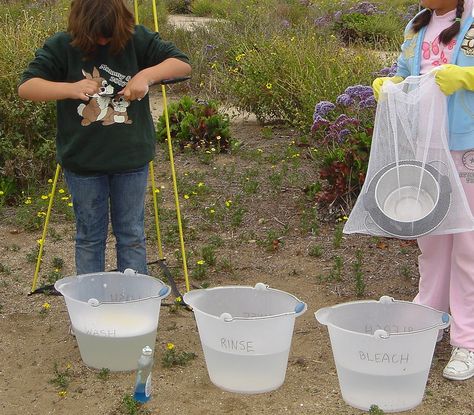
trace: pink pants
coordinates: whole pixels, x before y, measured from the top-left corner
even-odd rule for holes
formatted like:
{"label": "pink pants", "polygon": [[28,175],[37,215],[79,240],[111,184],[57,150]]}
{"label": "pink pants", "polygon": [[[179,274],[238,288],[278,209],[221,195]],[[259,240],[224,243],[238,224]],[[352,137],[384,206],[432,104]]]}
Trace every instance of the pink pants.
{"label": "pink pants", "polygon": [[[450,330],[450,339],[451,345],[465,348],[474,351],[474,231],[456,234],[426,236],[418,239],[418,245],[422,254],[418,257],[420,277],[419,286],[419,292],[413,301],[443,311],[450,312],[453,317]],[[470,163],[468,162],[464,165],[462,158],[466,151],[452,151],[452,156],[459,173],[464,190],[472,212],[474,212],[474,152]]]}

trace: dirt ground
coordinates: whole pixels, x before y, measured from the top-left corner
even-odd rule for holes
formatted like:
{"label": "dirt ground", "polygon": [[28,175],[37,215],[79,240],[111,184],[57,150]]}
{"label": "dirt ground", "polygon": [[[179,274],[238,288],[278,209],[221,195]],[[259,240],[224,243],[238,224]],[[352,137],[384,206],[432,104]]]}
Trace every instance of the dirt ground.
{"label": "dirt ground", "polygon": [[[357,249],[363,253],[362,268],[366,286],[362,299],[377,299],[384,294],[403,300],[411,300],[417,291],[417,246],[412,242],[363,236],[344,236],[339,247],[335,247],[335,223],[321,221],[319,230],[313,233],[302,230],[301,217],[313,204],[305,198],[303,188],[315,173],[311,163],[305,160],[287,175],[293,174],[293,181],[285,181],[276,191],[269,184],[270,159],[257,158],[258,153],[269,154],[286,148],[295,132],[277,127],[272,128],[272,137],[262,133],[262,127],[253,121],[240,121],[232,125],[233,134],[242,142],[241,150],[234,155],[223,155],[204,165],[196,156],[176,155],[176,167],[181,181],[199,176],[212,191],[194,203],[183,200],[182,209],[187,221],[186,236],[187,248],[196,253],[213,237],[220,237],[221,243],[217,249],[217,265],[208,269],[206,280],[211,286],[230,285],[252,285],[261,282],[293,294],[308,304],[308,311],[296,320],[285,383],[278,390],[258,395],[243,395],[222,391],[210,382],[193,314],[185,309],[175,312],[164,304],[161,311],[157,337],[152,399],[139,413],[168,414],[356,414],[363,413],[347,405],[341,397],[327,329],[315,321],[314,312],[322,307],[358,299],[355,294],[353,270]],[[81,360],[76,340],[68,331],[68,313],[62,296],[29,295],[34,269],[28,254],[35,248],[42,231],[27,232],[14,225],[11,217],[16,213],[8,210],[0,224],[0,411],[4,415],[30,414],[107,415],[133,413],[122,404],[124,395],[133,393],[134,373],[111,373],[102,380],[99,371],[86,367]],[[437,346],[422,405],[406,413],[431,415],[450,414],[474,414],[474,404],[472,399],[473,381],[455,382],[444,380],[440,374],[451,353],[447,335]],[[52,226],[55,236],[46,239],[41,284],[54,256],[64,259],[63,275],[73,275],[73,224],[53,216]],[[234,227],[208,222],[200,212],[212,201],[221,203],[231,197],[246,209],[241,225]],[[198,357],[181,367],[163,368],[160,360],[170,341],[178,351],[194,352]],[[159,148],[156,161],[158,182],[165,183],[162,202],[164,206],[172,206],[172,197],[165,192],[169,190],[169,173],[164,152]],[[260,182],[259,191],[249,194],[241,191],[241,178],[249,175],[252,168]],[[50,381],[56,378],[55,364],[59,373],[67,372],[70,383],[66,388],[60,388]],[[342,260],[341,277],[337,279],[327,277],[334,269],[335,257]],[[108,250],[108,268],[114,268],[112,236]],[[273,230],[283,236],[265,245],[266,235]],[[149,238],[149,260],[157,257],[153,238]],[[165,248],[171,263],[177,245]],[[164,280],[158,269],[151,265],[149,273]],[[309,255],[310,248],[319,245],[319,256]],[[179,287],[184,292],[184,280],[177,270]],[[190,259],[191,271],[199,255],[195,254]],[[47,312],[41,312],[45,301],[52,306]],[[203,282],[192,280],[195,285]]]}

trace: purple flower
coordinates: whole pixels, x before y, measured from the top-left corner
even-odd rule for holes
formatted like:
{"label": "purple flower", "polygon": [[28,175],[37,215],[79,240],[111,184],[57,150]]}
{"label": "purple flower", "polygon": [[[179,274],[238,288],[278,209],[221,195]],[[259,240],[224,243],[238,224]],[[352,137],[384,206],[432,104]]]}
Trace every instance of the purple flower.
{"label": "purple flower", "polygon": [[388,77],[395,76],[395,75],[397,71],[397,64],[396,62],[390,67],[386,67],[381,69],[377,74],[377,75],[382,76],[386,76]]}
{"label": "purple flower", "polygon": [[290,22],[288,20],[284,19],[281,22],[282,27],[287,28],[291,27],[290,26]]}
{"label": "purple flower", "polygon": [[340,143],[343,142],[346,137],[351,134],[350,130],[346,129],[341,129],[343,130],[339,131],[337,139]]}
{"label": "purple flower", "polygon": [[319,115],[317,115],[314,117],[314,121],[311,130],[311,132],[315,132],[316,131],[320,128],[324,126],[326,126],[330,124],[330,122],[326,119]]}
{"label": "purple flower", "polygon": [[324,17],[319,17],[315,19],[314,20],[314,25],[321,28],[330,24],[330,18],[327,16],[322,16]]}
{"label": "purple flower", "polygon": [[325,117],[330,111],[334,110],[336,106],[332,102],[328,101],[321,101],[316,105],[315,110],[313,116],[313,120],[315,120],[317,116]]}
{"label": "purple flower", "polygon": [[359,105],[360,108],[369,108],[376,107],[376,101],[374,96],[371,96],[360,102]]}
{"label": "purple flower", "polygon": [[358,13],[366,15],[369,15],[374,14],[379,12],[379,11],[376,5],[369,2],[360,2],[355,6],[349,9],[350,14],[351,13]]}
{"label": "purple flower", "polygon": [[348,95],[352,98],[354,99],[363,100],[371,96],[373,96],[373,89],[369,86],[360,85],[356,85],[354,86],[350,86],[343,92]]}
{"label": "purple flower", "polygon": [[345,93],[343,93],[337,97],[336,102],[338,104],[347,107],[351,106],[354,102],[353,98],[349,95]]}

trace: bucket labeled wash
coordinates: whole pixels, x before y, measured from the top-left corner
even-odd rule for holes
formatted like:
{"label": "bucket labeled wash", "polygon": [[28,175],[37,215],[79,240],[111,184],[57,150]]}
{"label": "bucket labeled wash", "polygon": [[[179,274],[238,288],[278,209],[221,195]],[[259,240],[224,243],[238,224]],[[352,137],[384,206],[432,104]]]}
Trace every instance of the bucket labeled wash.
{"label": "bucket labeled wash", "polygon": [[95,273],[63,278],[55,283],[55,289],[64,296],[73,330],[77,340],[82,360],[88,366],[99,369],[106,368],[112,371],[122,371],[135,370],[143,347],[148,346],[154,349],[158,324],[161,300],[169,295],[171,289],[161,281],[149,276],[136,273],[128,268],[124,273],[116,272]]}
{"label": "bucket labeled wash", "polygon": [[321,324],[327,325],[337,371],[342,397],[346,403],[356,408],[368,411],[372,405],[376,405],[385,412],[395,412],[409,410],[421,403],[423,396],[439,330],[448,327],[451,318],[447,313],[441,312],[429,307],[405,301],[397,301],[390,297],[384,296],[378,301],[359,301],[346,303],[320,309],[314,315]]}
{"label": "bucket labeled wash", "polygon": [[221,389],[233,392],[253,394],[275,390],[283,384],[285,378],[295,319],[306,311],[307,305],[292,295],[282,291],[270,288],[262,283],[257,283],[255,287],[233,286],[194,290],[185,294],[183,298],[186,303],[193,307],[209,376],[212,382]]}

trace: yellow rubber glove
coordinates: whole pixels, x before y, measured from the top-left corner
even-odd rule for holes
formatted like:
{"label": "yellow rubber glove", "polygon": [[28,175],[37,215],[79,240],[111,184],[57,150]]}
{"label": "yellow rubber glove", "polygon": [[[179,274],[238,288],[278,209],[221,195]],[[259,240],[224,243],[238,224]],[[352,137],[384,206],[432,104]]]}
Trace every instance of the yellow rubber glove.
{"label": "yellow rubber glove", "polygon": [[373,81],[372,86],[374,92],[374,96],[377,101],[378,101],[379,95],[382,87],[384,83],[388,81],[392,82],[396,84],[401,82],[405,79],[404,78],[400,76],[396,76],[392,77],[381,77],[377,78]]}
{"label": "yellow rubber glove", "polygon": [[474,90],[474,67],[463,67],[451,64],[446,64],[441,66],[439,70],[436,71],[435,76],[435,80],[442,92],[446,95],[450,95],[459,90],[459,89]]}

